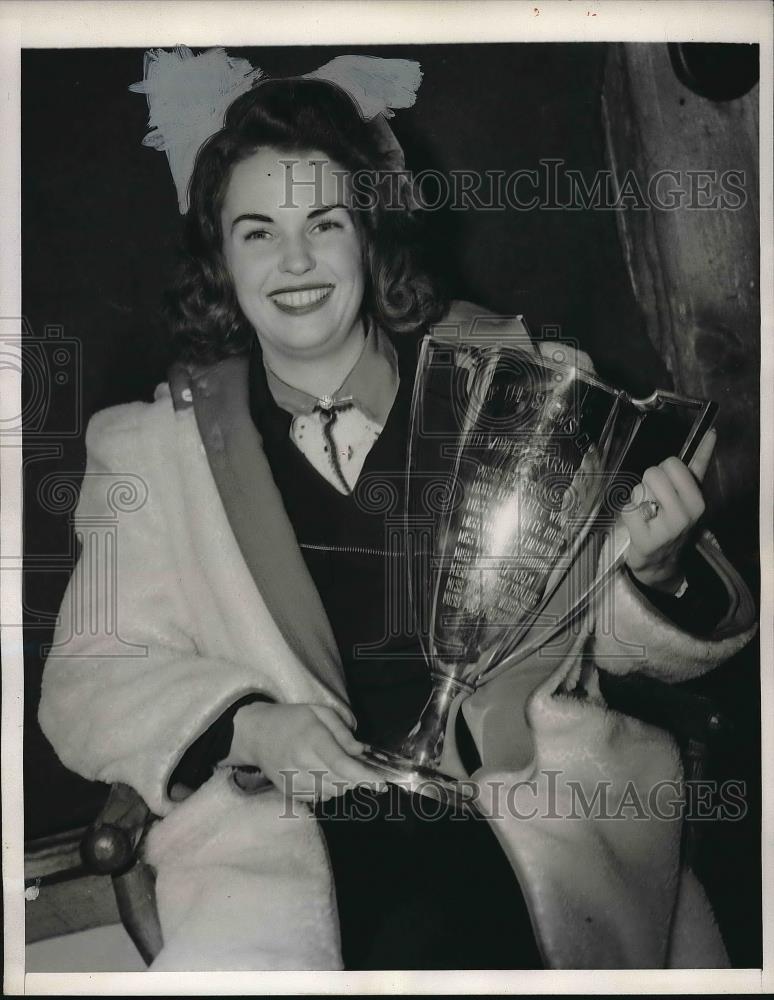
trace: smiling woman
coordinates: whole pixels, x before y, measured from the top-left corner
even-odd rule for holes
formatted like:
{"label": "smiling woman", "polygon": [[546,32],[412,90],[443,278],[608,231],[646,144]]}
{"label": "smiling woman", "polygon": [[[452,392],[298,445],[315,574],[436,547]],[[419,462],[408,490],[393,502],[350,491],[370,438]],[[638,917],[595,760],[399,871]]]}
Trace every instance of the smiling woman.
{"label": "smiling woman", "polygon": [[365,286],[363,240],[358,224],[345,206],[336,202],[343,169],[318,151],[290,160],[287,155],[270,148],[261,150],[234,166],[222,209],[225,262],[232,276],[239,307],[256,331],[266,363],[284,380],[303,389],[310,376],[309,361],[315,359],[320,363],[308,388],[320,395],[334,392],[341,383],[341,372],[352,369],[364,344],[362,305]]}
{"label": "smiling woman", "polygon": [[[393,334],[412,332],[443,317],[445,302],[423,266],[421,228],[400,147],[381,114],[367,122],[344,89],[318,79],[269,80],[235,100],[226,114],[225,128],[216,132],[200,149],[189,187],[190,207],[186,220],[186,252],[178,283],[169,298],[168,315],[182,360],[211,361],[247,350],[257,332],[263,348],[280,355],[287,334],[299,349],[307,337],[309,357],[336,325],[335,338],[343,342],[364,317]],[[300,319],[304,306],[275,296],[318,289],[327,284],[334,286],[323,307],[302,326],[276,324],[283,304],[291,308],[283,315]],[[357,176],[360,186],[367,179],[375,197],[364,202],[356,197],[351,179]],[[353,358],[355,338],[341,357]]]}

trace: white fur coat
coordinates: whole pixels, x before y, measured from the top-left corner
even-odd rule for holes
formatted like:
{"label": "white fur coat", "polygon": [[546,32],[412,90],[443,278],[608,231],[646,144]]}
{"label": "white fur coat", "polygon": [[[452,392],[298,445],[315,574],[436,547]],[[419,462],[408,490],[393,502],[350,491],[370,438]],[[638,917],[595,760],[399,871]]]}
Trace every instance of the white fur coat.
{"label": "white fur coat", "polygon": [[[245,424],[216,418],[205,432],[193,406],[175,407],[166,382],[152,404],[131,403],[95,414],[87,428],[87,467],[75,520],[84,548],[65,598],[43,682],[40,724],[65,765],[90,779],[131,784],[161,818],[148,838],[147,857],[158,871],[157,893],[165,945],[153,969],[339,969],[341,965],[335,898],[323,839],[311,814],[300,809],[290,818],[277,790],[247,797],[221,771],[183,803],[174,804],[166,794],[170,775],[188,746],[234,701],[254,691],[282,702],[327,704],[351,720],[335,645],[306,588],[296,612],[317,623],[306,646],[288,641],[259,590],[219,491],[217,464],[250,432]],[[462,708],[482,757],[481,800],[522,884],[546,966],[556,968],[706,966],[726,964],[723,946],[700,886],[679,865],[680,823],[556,819],[545,804],[565,802],[573,781],[588,789],[604,777],[615,800],[630,779],[645,793],[656,781],[680,778],[679,754],[667,734],[608,710],[599,693],[594,669],[579,671],[581,649],[609,670],[640,670],[673,682],[706,672],[740,649],[753,633],[749,594],[721,554],[706,543],[702,550],[727,582],[730,610],[716,635],[702,640],[677,631],[619,572],[583,622],[477,692]],[[248,510],[256,491],[273,489],[264,479],[254,487],[241,478],[255,473],[234,463],[231,502]],[[211,369],[191,383],[218,415],[230,398]],[[518,787],[528,819],[495,812],[497,789]],[[247,514],[250,530],[270,548],[288,526],[266,528]],[[594,628],[607,603],[613,603],[615,630]],[[262,492],[260,502],[268,512],[279,498]],[[546,773],[560,772],[558,785],[548,789]],[[452,744],[444,764],[457,768]],[[587,696],[576,697],[581,680]]]}

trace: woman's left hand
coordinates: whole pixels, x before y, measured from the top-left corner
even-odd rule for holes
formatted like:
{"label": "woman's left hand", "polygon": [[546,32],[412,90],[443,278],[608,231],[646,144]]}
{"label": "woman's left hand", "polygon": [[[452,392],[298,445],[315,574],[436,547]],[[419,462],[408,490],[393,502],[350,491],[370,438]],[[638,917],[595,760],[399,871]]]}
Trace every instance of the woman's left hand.
{"label": "woman's left hand", "polygon": [[[676,457],[671,457],[645,471],[642,482],[633,489],[631,497],[632,506],[621,514],[630,535],[630,543],[624,560],[635,577],[643,585],[668,593],[676,593],[685,577],[681,565],[683,550],[698,521],[704,513],[705,505],[700,485],[706,471],[716,443],[716,433],[713,428],[706,434],[689,466]],[[657,508],[655,516],[645,520],[642,504],[646,500],[655,501]]]}

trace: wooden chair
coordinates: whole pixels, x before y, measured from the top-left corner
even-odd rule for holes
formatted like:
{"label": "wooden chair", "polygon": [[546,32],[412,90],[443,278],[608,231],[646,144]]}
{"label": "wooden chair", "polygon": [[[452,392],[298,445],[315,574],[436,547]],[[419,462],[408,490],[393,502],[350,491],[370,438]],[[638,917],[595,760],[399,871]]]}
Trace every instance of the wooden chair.
{"label": "wooden chair", "polygon": [[127,785],[114,784],[95,821],[90,826],[30,842],[25,846],[25,894],[27,901],[27,944],[121,922],[145,964],[149,965],[162,947],[161,929],[155,899],[155,877],[152,869],[139,858],[139,845],[153,817],[141,797]]}

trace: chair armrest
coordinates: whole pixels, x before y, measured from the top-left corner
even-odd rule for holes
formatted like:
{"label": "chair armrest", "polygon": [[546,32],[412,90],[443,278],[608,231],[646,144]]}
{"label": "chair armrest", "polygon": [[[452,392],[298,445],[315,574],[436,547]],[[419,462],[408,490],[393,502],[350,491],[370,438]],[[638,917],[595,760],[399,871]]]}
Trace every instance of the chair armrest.
{"label": "chair armrest", "polygon": [[118,875],[126,871],[134,864],[138,845],[151,818],[151,813],[144,801],[130,786],[123,784],[114,784],[102,809],[87,831],[81,843],[81,854],[85,867],[94,874]]}
{"label": "chair armrest", "polygon": [[147,965],[151,963],[164,945],[155,897],[155,875],[151,867],[138,859],[137,850],[144,833],[154,818],[143,799],[127,784],[114,784],[101,811],[81,841],[80,850],[85,867],[94,874],[110,875],[121,922]]}

